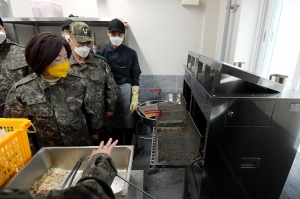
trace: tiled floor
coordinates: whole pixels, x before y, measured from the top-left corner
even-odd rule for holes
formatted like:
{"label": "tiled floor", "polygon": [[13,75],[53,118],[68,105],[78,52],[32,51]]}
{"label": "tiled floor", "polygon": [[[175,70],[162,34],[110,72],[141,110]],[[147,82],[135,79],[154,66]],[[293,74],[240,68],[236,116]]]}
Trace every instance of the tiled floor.
{"label": "tiled floor", "polygon": [[[154,197],[158,199],[183,199],[184,179],[184,169],[162,168],[158,169],[158,171],[152,174],[148,174],[150,162],[151,140],[146,140],[138,139],[140,145],[144,147],[143,151],[135,152],[134,161],[133,160],[132,170],[144,170],[144,190],[148,193]],[[151,198],[145,194],[144,194],[143,199]],[[135,138],[132,142],[135,143]]]}

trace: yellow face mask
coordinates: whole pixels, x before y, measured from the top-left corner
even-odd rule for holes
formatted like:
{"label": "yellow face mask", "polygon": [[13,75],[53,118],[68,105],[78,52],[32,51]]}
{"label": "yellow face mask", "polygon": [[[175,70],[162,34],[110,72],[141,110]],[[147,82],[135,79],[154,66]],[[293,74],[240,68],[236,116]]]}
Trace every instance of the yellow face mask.
{"label": "yellow face mask", "polygon": [[70,67],[70,62],[68,61],[65,62],[58,65],[49,67],[48,71],[50,75],[54,76],[55,77],[66,77],[68,72],[68,70]]}

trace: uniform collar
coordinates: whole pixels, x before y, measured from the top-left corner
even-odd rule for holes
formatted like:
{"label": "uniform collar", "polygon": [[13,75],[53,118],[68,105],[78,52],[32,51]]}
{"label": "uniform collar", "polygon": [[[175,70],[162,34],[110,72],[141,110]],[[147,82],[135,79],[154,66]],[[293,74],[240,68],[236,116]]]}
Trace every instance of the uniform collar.
{"label": "uniform collar", "polygon": [[[48,82],[47,82],[44,80],[38,75],[34,73],[31,75],[35,75],[38,83],[42,90],[46,90],[48,87],[53,86],[55,86],[53,85],[52,85]],[[56,85],[60,84],[62,83],[64,78],[60,78],[55,85]],[[32,78],[34,78],[33,76]]]}
{"label": "uniform collar", "polygon": [[112,44],[108,44],[108,50],[112,52],[121,52],[123,50],[124,46],[122,43],[118,48],[114,49],[111,45]]}
{"label": "uniform collar", "polygon": [[[95,60],[91,53],[90,52],[85,63],[82,64],[84,64],[91,63],[95,63]],[[80,64],[82,63],[80,63],[75,59],[73,55],[71,55],[70,60],[70,65],[72,66],[74,64]]]}

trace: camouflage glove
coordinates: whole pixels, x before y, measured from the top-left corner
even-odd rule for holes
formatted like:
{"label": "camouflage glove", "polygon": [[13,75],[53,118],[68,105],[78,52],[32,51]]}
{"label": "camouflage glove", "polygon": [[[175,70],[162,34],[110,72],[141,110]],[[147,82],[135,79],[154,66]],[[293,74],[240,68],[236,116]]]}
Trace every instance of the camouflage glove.
{"label": "camouflage glove", "polygon": [[138,96],[139,86],[132,86],[132,100],[130,106],[130,112],[132,113],[137,109],[138,103]]}

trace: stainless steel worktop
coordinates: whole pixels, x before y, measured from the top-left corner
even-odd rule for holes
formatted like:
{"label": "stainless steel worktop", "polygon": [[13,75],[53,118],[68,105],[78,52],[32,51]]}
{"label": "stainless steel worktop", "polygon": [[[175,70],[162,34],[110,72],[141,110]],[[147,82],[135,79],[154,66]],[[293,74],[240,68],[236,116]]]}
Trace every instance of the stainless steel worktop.
{"label": "stainless steel worktop", "polygon": [[237,67],[221,61],[202,55],[193,52],[189,52],[186,68],[191,72],[193,77],[199,81],[199,83],[203,85],[208,83],[212,84],[211,88],[212,92],[223,83],[235,81],[239,80],[239,79],[258,86],[280,92],[282,92],[284,88],[284,85],[269,80],[247,71],[245,71]]}

